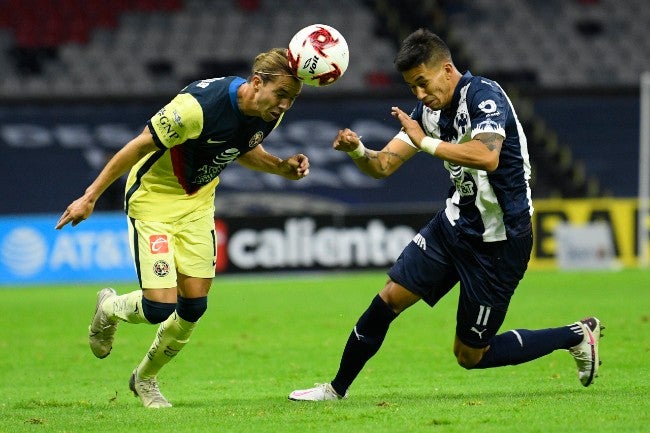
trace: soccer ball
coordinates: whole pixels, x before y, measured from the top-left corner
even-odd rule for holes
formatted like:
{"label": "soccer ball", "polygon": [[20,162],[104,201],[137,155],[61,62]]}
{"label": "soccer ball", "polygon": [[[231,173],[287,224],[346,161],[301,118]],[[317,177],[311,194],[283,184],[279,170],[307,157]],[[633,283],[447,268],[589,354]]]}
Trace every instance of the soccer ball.
{"label": "soccer ball", "polygon": [[313,24],[302,29],[295,34],[289,43],[288,52],[289,65],[295,75],[303,82],[308,85],[318,87],[330,85],[340,78],[346,70],[349,62],[349,52],[347,42],[339,31],[330,26],[322,24]]}

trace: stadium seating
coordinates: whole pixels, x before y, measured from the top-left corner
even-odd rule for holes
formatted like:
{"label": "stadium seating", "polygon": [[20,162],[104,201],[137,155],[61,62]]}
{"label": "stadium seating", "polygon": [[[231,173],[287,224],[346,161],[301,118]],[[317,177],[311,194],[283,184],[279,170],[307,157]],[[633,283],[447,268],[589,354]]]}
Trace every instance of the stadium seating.
{"label": "stadium seating", "polygon": [[[386,87],[396,84],[392,65],[395,43],[387,30],[393,20],[379,18],[371,6],[379,8],[381,1],[331,0],[327,4],[314,0],[119,0],[108,2],[75,0],[7,0],[0,3],[0,60],[4,66],[0,71],[0,96],[87,95],[152,95],[172,92],[190,80],[231,71],[245,74],[252,56],[271,46],[284,46],[297,29],[315,22],[325,22],[340,29],[352,46],[350,66],[345,79],[328,91],[336,93]],[[636,86],[640,71],[650,68],[650,40],[645,33],[650,14],[644,0],[617,1],[613,0],[476,0],[432,1],[446,12],[450,39],[459,43],[472,62],[472,70],[507,81],[540,85],[544,87]]]}
{"label": "stadium seating", "polygon": [[456,40],[461,41],[469,57],[476,61],[474,69],[489,76],[500,76],[549,88],[568,87],[638,86],[641,71],[650,69],[650,39],[647,35],[647,26],[650,21],[650,11],[646,0],[543,0],[474,0],[454,2],[454,7],[449,8],[449,21],[450,35]]}
{"label": "stadium seating", "polygon": [[[423,0],[330,0],[325,4],[318,0],[116,0],[109,2],[78,0],[0,0],[0,101],[56,98],[166,97],[196,79],[231,74],[247,75],[254,55],[273,46],[285,46],[295,31],[317,21],[335,26],[346,36],[352,52],[347,75],[334,86],[321,89],[304,88],[303,94],[334,95],[406,95],[407,91],[391,65],[399,38],[418,26],[428,26],[443,36],[452,47],[458,67],[493,78],[510,89],[512,84],[539,92],[580,89],[636,89],[641,71],[650,69],[650,41],[646,30],[650,15],[646,0]],[[532,110],[519,109],[530,135],[544,142],[536,145],[535,163],[553,166],[556,174],[548,179],[536,179],[539,185],[546,183],[551,194],[573,196],[602,194],[597,182],[585,175],[607,157],[592,149],[593,140],[573,140],[571,151],[557,142],[548,122],[570,130],[555,118],[548,103],[537,103]],[[547,123],[536,120],[534,110],[546,111]],[[625,179],[626,188],[609,188],[627,194],[632,183]],[[553,179],[575,179],[564,186]],[[583,159],[584,165],[572,161],[571,154]],[[527,106],[521,98],[515,102],[519,108]],[[622,112],[632,112],[627,104]]]}
{"label": "stadium seating", "polygon": [[309,24],[321,21],[337,28],[357,47],[364,47],[365,51],[353,50],[345,79],[337,83],[336,91],[357,90],[385,85],[385,77],[392,73],[393,42],[386,38],[375,38],[373,29],[379,25],[372,11],[358,1],[336,0],[328,2],[328,9],[315,0],[283,0],[280,8],[275,0],[208,0],[120,1],[108,3],[77,0],[37,1],[9,0],[0,4],[0,58],[8,66],[0,71],[0,96],[30,96],[49,95],[62,96],[151,95],[172,93],[194,79],[233,73],[247,75],[250,63],[256,54],[273,46],[285,46],[295,31]]}

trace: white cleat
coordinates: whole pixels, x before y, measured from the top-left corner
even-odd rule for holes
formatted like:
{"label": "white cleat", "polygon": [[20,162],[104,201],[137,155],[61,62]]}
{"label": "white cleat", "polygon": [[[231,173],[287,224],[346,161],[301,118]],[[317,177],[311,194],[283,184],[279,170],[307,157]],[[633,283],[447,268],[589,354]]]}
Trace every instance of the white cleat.
{"label": "white cleat", "polygon": [[104,312],[101,305],[109,298],[117,295],[116,291],[111,288],[104,288],[98,292],[96,306],[93,318],[89,328],[89,344],[92,351],[95,356],[101,359],[106,357],[110,354],[115,334],[119,320],[109,318]]}
{"label": "white cleat", "polygon": [[598,375],[598,370],[600,365],[599,350],[599,340],[601,336],[601,331],[605,327],[601,325],[600,320],[594,317],[590,317],[575,323],[583,330],[583,339],[581,343],[568,350],[574,358],[576,362],[578,370],[578,378],[583,386],[588,387]]}
{"label": "white cleat", "polygon": [[323,384],[316,384],[316,386],[312,388],[303,390],[296,390],[291,393],[288,398],[294,401],[316,401],[339,400],[347,397],[347,393],[343,396],[339,395],[333,388],[330,383],[325,383]]}
{"label": "white cleat", "polygon": [[129,381],[129,387],[136,397],[139,397],[144,407],[149,408],[163,408],[172,407],[172,405],[162,394],[159,389],[157,381],[155,377],[144,379],[137,379],[137,368],[132,374]]}

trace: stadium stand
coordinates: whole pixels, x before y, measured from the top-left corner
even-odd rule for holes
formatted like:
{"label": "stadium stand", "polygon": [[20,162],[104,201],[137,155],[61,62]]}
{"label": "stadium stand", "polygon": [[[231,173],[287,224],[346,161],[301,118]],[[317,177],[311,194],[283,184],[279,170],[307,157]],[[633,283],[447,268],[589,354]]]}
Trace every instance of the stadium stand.
{"label": "stadium stand", "polygon": [[104,2],[74,0],[36,1],[9,0],[1,3],[0,44],[6,67],[0,71],[0,97],[53,95],[58,96],[122,96],[127,95],[144,96],[170,92],[195,79],[222,75],[225,71],[247,75],[252,56],[272,46],[285,46],[295,31],[309,24],[321,22],[333,25],[357,45],[369,48],[365,53],[353,52],[346,78],[337,85],[335,92],[361,90],[390,83],[385,77],[393,73],[391,61],[395,49],[391,39],[375,37],[374,29],[380,25],[371,9],[356,1],[332,0],[325,9],[316,1],[292,0],[277,1],[225,0],[176,0],[154,1],[147,0],[111,2],[108,8]]}
{"label": "stadium stand", "polygon": [[650,40],[647,36],[647,25],[650,21],[650,10],[645,0],[627,0],[622,2],[614,0],[503,0],[498,2],[487,0],[447,2],[454,5],[447,8],[450,33],[456,40],[462,41],[469,57],[476,60],[475,68],[491,76],[500,76],[547,87],[637,86],[640,73],[650,67]]}
{"label": "stadium stand", "polygon": [[[396,81],[391,65],[396,41],[405,34],[404,23],[410,21],[409,28],[425,25],[446,29],[450,40],[462,48],[474,71],[512,83],[551,87],[636,86],[641,71],[650,67],[650,40],[645,33],[650,14],[644,0],[570,0],[434,1],[332,0],[324,7],[316,0],[118,0],[110,2],[74,0],[7,0],[0,3],[0,58],[5,66],[0,71],[0,96],[77,95],[149,95],[174,89],[191,79],[233,70],[246,70],[251,57],[267,46],[283,46],[298,28],[316,22],[324,22],[339,28],[354,44],[365,48],[363,53],[353,50],[348,77],[337,86],[336,92],[347,92],[394,85]],[[424,13],[412,14],[415,7]]]}
{"label": "stadium stand", "polygon": [[[382,95],[405,94],[405,88],[391,66],[397,42],[416,27],[427,26],[436,30],[451,44],[458,67],[497,79],[516,98],[521,118],[535,143],[531,146],[534,164],[544,166],[535,182],[549,196],[595,196],[610,193],[599,185],[605,179],[589,176],[590,168],[602,165],[603,153],[578,148],[580,141],[572,143],[573,149],[562,143],[551,127],[569,128],[565,122],[542,120],[535,110],[552,111],[548,104],[535,104],[521,95],[531,90],[559,92],[569,89],[584,89],[597,94],[637,87],[640,71],[650,70],[650,41],[646,29],[650,16],[647,0],[440,0],[329,0],[326,8],[319,0],[116,0],[108,2],[76,0],[7,0],[0,2],[0,101],[58,98],[164,97],[174,93],[194,79],[233,73],[247,75],[251,57],[271,46],[284,46],[297,29],[317,21],[332,25],[342,32],[352,45],[350,65],[344,79],[330,88],[318,89],[318,96]],[[303,95],[314,94],[315,89],[305,88]]]}

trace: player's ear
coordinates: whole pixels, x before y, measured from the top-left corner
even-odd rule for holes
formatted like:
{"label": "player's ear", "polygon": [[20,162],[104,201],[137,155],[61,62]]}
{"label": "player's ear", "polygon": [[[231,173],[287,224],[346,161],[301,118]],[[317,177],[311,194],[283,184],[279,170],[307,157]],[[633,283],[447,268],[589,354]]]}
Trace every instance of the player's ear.
{"label": "player's ear", "polygon": [[263,81],[259,74],[253,74],[251,81],[252,86],[253,84],[253,89],[256,91],[258,91],[261,86],[263,85]]}

